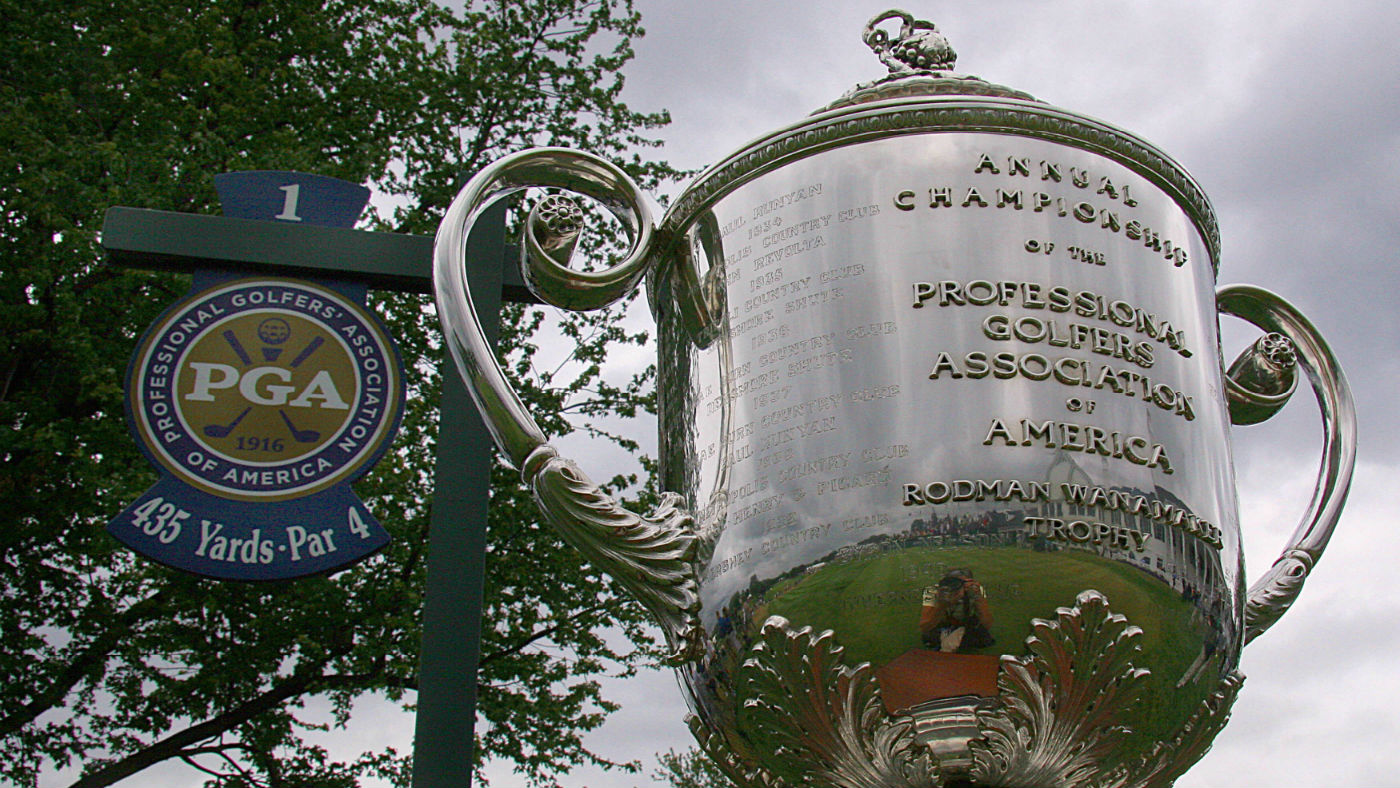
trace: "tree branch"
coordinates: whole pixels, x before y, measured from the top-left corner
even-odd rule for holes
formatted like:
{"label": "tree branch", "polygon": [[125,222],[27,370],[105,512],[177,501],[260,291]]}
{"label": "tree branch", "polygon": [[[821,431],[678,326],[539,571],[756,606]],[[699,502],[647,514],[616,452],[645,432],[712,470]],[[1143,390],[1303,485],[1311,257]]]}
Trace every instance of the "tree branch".
{"label": "tree branch", "polygon": [[565,626],[585,617],[609,607],[612,603],[600,603],[595,605],[546,628],[535,631],[512,646],[483,656],[478,663],[479,668],[497,659],[504,658],[519,653],[533,643],[548,637]]}
{"label": "tree branch", "polygon": [[0,719],[0,737],[8,736],[61,702],[83,678],[101,667],[112,650],[128,636],[133,623],[146,615],[149,609],[165,601],[167,590],[162,590],[130,606],[120,614],[84,649],[62,670],[51,685],[17,710]]}
{"label": "tree branch", "polygon": [[221,781],[230,776],[226,774],[219,772],[204,766],[195,761],[191,757],[182,755],[181,760],[191,767],[199,771],[214,777]]}
{"label": "tree branch", "polygon": [[320,674],[326,663],[320,662],[300,669],[262,694],[250,699],[228,711],[167,737],[83,777],[72,784],[69,788],[103,788],[167,759],[182,756],[188,748],[215,737],[264,713],[271,711],[290,699],[306,694],[356,686],[376,678],[377,673],[328,675]]}

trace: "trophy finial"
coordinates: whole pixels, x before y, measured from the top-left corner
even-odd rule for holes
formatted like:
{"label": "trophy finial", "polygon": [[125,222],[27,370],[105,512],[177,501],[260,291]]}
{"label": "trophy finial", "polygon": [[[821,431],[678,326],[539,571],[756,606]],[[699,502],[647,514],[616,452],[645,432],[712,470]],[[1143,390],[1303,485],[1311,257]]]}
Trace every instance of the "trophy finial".
{"label": "trophy finial", "polygon": [[[957,55],[947,40],[930,21],[916,20],[907,12],[895,8],[877,15],[867,23],[862,37],[864,42],[876,53],[892,74],[900,76],[922,72],[941,71],[951,71],[955,66]],[[900,20],[901,26],[896,36],[891,36],[886,30],[879,28],[880,24],[895,19]]]}
{"label": "trophy finial", "polygon": [[[1004,86],[990,83],[975,76],[955,73],[956,52],[932,22],[916,19],[904,10],[892,9],[875,16],[866,25],[862,38],[888,68],[890,73],[882,78],[857,85],[840,98],[817,111],[825,112],[857,104],[900,98],[942,95],[999,97],[1036,101],[1032,95]],[[892,25],[881,26],[896,20],[900,23],[896,31]]]}

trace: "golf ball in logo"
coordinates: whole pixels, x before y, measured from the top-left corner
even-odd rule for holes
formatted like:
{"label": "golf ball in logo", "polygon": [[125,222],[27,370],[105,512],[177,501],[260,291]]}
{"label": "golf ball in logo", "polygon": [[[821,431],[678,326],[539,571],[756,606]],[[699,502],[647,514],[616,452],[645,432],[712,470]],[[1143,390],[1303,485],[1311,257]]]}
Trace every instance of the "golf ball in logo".
{"label": "golf ball in logo", "polygon": [[280,318],[274,317],[262,320],[258,325],[257,332],[258,338],[268,345],[281,345],[291,336],[291,329],[287,320]]}

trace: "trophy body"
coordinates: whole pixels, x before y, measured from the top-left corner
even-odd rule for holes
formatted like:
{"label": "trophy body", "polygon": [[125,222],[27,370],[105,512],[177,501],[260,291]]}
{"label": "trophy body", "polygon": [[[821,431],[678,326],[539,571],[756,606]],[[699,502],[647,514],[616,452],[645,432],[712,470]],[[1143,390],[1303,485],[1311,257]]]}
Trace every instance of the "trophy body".
{"label": "trophy body", "polygon": [[[681,494],[711,552],[698,586],[706,651],[687,671],[696,709],[744,731],[740,687],[717,685],[738,678],[766,619],[781,615],[791,627],[833,631],[849,663],[873,665],[888,712],[944,707],[951,698],[995,698],[1000,653],[1020,654],[1034,618],[1046,619],[1094,587],[1146,634],[1150,647],[1138,662],[1173,700],[1133,709],[1133,729],[1171,733],[1237,664],[1243,627],[1242,574],[1217,328],[1209,207],[1171,194],[1166,174],[1037,134],[1035,122],[1089,123],[1007,98],[962,105],[906,99],[875,109],[887,132],[840,136],[859,108],[808,121],[816,141],[710,198],[693,217],[678,217],[680,241],[652,294],[660,332],[663,487]],[[691,327],[678,305],[690,278],[708,288],[708,320]],[[994,133],[957,128],[1010,112],[1027,126]],[[959,599],[939,599],[945,577],[970,586]],[[735,158],[765,159],[762,141]]]}
{"label": "trophy body", "polygon": [[[656,616],[672,645],[702,746],[742,785],[1166,785],[1198,759],[1228,716],[1242,647],[1286,610],[1330,535],[1348,485],[1355,430],[1346,383],[1314,329],[1280,299],[1251,287],[1216,289],[1220,237],[1208,199],[1179,165],[1139,137],[989,83],[939,70],[941,39],[929,25],[892,11],[871,21],[865,40],[888,61],[923,64],[855,91],[825,110],[750,144],[699,176],[654,227],[631,182],[604,161],[565,150],[529,151],[495,165],[464,188],[438,235],[437,289],[450,344],[505,454],[534,486],[545,513],[589,558],[620,578]],[[581,309],[598,305],[645,280],[659,335],[661,486],[672,494],[656,514],[641,518],[618,508],[546,444],[485,350],[459,273],[462,230],[488,200],[525,186],[560,186],[598,199],[636,233],[631,257],[603,276],[563,268],[577,228],[567,204],[535,208],[525,238],[526,277],[547,301]],[[1290,546],[1261,583],[1246,593],[1228,429],[1268,418],[1295,388],[1295,364],[1306,371],[1325,413],[1325,448],[1318,492]],[[1237,314],[1271,332],[1226,370],[1219,344],[1218,312]],[[905,20],[897,40],[876,28],[887,19]]]}

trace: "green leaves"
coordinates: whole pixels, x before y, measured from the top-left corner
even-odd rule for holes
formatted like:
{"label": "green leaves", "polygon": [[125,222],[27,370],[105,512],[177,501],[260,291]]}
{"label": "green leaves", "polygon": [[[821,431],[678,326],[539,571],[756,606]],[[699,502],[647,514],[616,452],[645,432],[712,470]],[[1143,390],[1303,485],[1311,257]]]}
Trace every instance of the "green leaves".
{"label": "green leaves", "polygon": [[659,767],[651,773],[654,781],[666,780],[673,788],[730,788],[734,785],[715,762],[693,746],[680,754],[673,750],[657,754]]}
{"label": "green leaves", "polygon": [[[410,391],[400,440],[357,489],[395,537],[385,552],[333,577],[263,585],[220,584],[179,575],[122,551],[103,532],[106,521],[156,479],[124,424],[122,380],[136,337],[189,286],[185,276],[116,270],[105,263],[96,241],[104,210],[112,205],[216,213],[213,174],[240,169],[299,169],[372,185],[388,207],[366,218],[369,227],[427,234],[466,175],[507,152],[538,144],[570,145],[619,159],[645,187],[676,174],[639,154],[668,117],[632,110],[618,99],[639,19],[628,0],[488,2],[451,11],[428,0],[316,0],[175,2],[74,0],[33,6],[0,0],[0,423],[0,706],[0,780],[26,786],[54,767],[83,766],[81,785],[109,785],[169,758],[191,763],[191,776],[223,786],[351,785],[368,775],[403,781],[405,754],[386,750],[345,759],[307,742],[306,699],[327,697],[338,725],[355,699],[371,693],[410,703],[414,697],[441,360],[435,314],[422,296],[377,292],[370,300],[401,345]],[[547,785],[572,764],[599,761],[580,740],[611,709],[595,679],[655,656],[640,611],[546,531],[514,471],[498,467],[493,475],[478,754],[516,760],[532,784]],[[559,316],[517,305],[506,310],[500,350],[532,411],[551,435],[581,429],[605,438],[617,420],[651,408],[652,369],[618,381],[602,376],[608,353],[646,340],[619,327],[617,312]],[[536,369],[536,330],[574,343],[573,359],[560,369]],[[628,639],[602,637],[607,627],[618,627]],[[608,428],[575,420],[608,419]]]}

